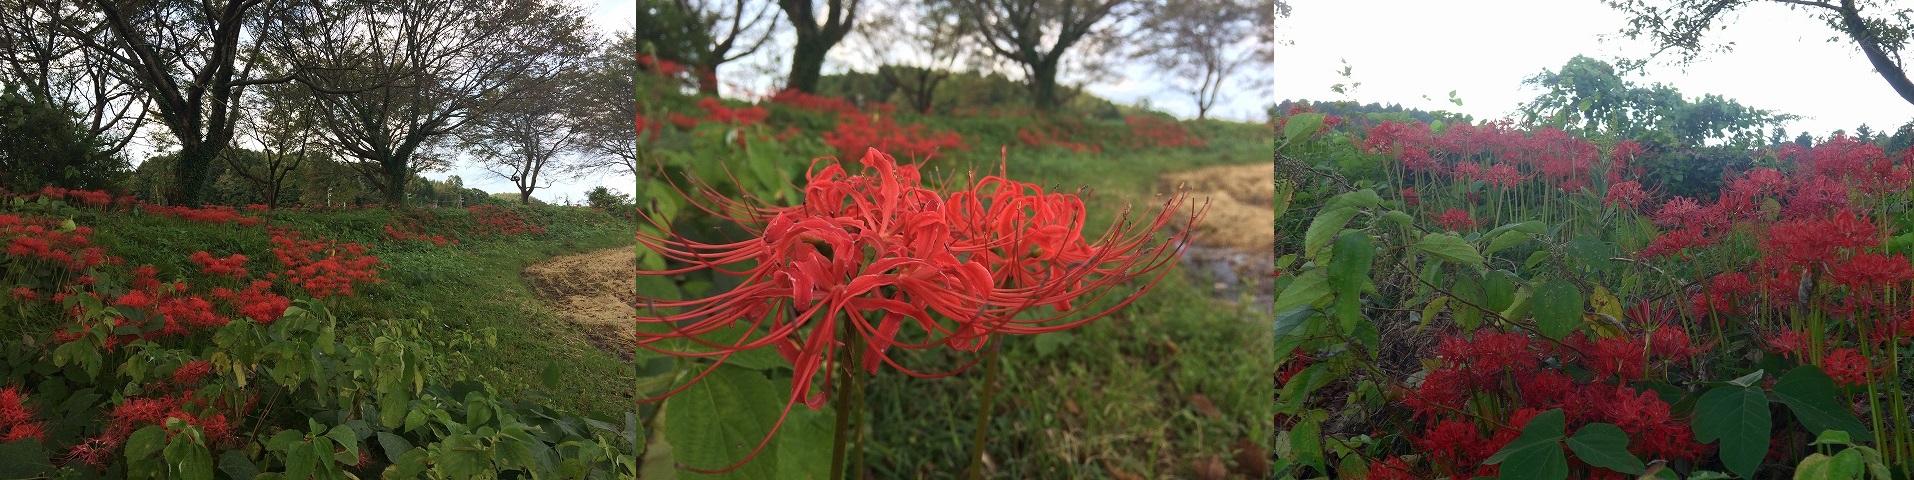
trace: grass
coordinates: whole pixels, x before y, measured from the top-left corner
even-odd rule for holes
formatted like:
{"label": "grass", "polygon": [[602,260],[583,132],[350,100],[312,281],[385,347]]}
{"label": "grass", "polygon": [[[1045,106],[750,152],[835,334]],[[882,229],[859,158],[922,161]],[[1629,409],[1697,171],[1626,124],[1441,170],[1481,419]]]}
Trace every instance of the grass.
{"label": "grass", "polygon": [[[1002,365],[986,450],[994,478],[1203,478],[1192,464],[1216,458],[1236,469],[1238,442],[1249,441],[1246,462],[1261,458],[1270,448],[1268,376],[1274,367],[1268,313],[1212,300],[1205,286],[1178,267],[1163,282],[1128,309],[1074,330],[1032,337],[1010,337],[1003,342]],[[962,478],[967,465],[985,372],[981,367],[945,379],[915,379],[891,371],[876,375],[871,388],[872,429],[868,454],[873,478]],[[1007,161],[1012,178],[1067,192],[1084,185],[1094,189],[1089,232],[1101,232],[1125,203],[1144,209],[1163,188],[1157,178],[1163,173],[1209,166],[1268,162],[1267,130],[1223,124],[1214,127],[1210,148],[1171,151],[1105,149],[1105,155],[1077,154],[1057,150],[1013,151]],[[952,166],[995,173],[999,160],[992,148],[990,156],[974,151],[954,157]],[[955,366],[971,357],[948,353],[919,359],[928,368]],[[1201,395],[1214,409],[1197,406]]]}
{"label": "grass", "polygon": [[[569,323],[539,301],[519,276],[525,267],[551,257],[632,244],[631,224],[589,210],[542,207],[527,213],[548,225],[544,234],[462,241],[459,246],[433,247],[414,242],[382,245],[382,228],[393,213],[379,209],[332,212],[273,212],[272,223],[298,230],[304,235],[375,244],[370,251],[386,266],[380,275],[388,283],[361,289],[356,297],[332,301],[343,331],[365,334],[379,322],[368,320],[406,317],[427,319],[445,334],[474,333],[490,328],[496,335],[496,343],[465,353],[466,358],[483,360],[459,365],[459,375],[486,383],[510,399],[538,389],[551,398],[557,408],[592,417],[618,418],[628,411],[634,375],[629,365],[593,345],[583,330]],[[186,254],[204,249],[216,254],[241,253],[253,259],[252,266],[274,265],[268,236],[262,229],[200,224],[140,214],[104,214],[83,210],[79,223],[95,228],[97,244],[125,258],[129,265],[154,264],[162,279],[184,276],[196,267],[186,260]],[[558,392],[545,387],[541,379],[549,366],[557,375]],[[440,215],[455,218],[463,211],[449,211]]]}

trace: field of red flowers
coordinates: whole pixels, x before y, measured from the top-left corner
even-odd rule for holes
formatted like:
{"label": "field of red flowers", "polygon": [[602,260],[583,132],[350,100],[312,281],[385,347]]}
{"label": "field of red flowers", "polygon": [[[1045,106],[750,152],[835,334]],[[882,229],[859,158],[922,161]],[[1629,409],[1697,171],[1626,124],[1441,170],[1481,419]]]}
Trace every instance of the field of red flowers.
{"label": "field of red flowers", "polygon": [[1717,188],[1700,192],[1645,173],[1677,152],[1665,146],[1582,138],[1549,128],[1518,128],[1508,123],[1450,124],[1349,121],[1297,109],[1279,124],[1279,159],[1321,174],[1293,176],[1295,220],[1286,224],[1277,300],[1277,459],[1284,474],[1301,478],[1907,478],[1914,466],[1914,430],[1906,373],[1914,334],[1914,265],[1907,256],[1914,251],[1914,152],[1889,152],[1874,144],[1839,135],[1811,145],[1787,143],[1756,151],[1752,168],[1721,170]]}
{"label": "field of red flowers", "polygon": [[[473,372],[471,356],[497,348],[495,332],[449,330],[428,312],[408,311],[395,293],[416,269],[387,262],[381,252],[418,259],[417,249],[485,248],[485,239],[543,233],[546,227],[520,210],[477,207],[448,219],[431,210],[307,212],[225,207],[164,207],[106,193],[52,189],[0,197],[0,284],[8,291],[0,300],[1,327],[16,344],[0,361],[0,478],[342,478],[438,476],[452,479],[512,470],[564,478],[621,478],[633,472],[630,438],[617,424],[555,410],[546,402],[507,393]],[[376,238],[378,227],[361,227],[344,240],[339,226],[381,217],[386,238]],[[465,248],[438,239],[468,240]]]}

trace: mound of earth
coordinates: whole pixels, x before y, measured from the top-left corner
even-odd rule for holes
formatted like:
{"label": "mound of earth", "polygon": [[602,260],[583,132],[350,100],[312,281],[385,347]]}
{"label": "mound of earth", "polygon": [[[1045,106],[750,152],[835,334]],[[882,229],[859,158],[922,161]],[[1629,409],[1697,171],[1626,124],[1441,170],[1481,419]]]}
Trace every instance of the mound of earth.
{"label": "mound of earth", "polygon": [[538,297],[564,318],[581,326],[598,346],[629,360],[635,354],[634,305],[636,298],[636,251],[634,247],[626,246],[555,258],[528,267],[523,274],[526,282]]}
{"label": "mound of earth", "polygon": [[1214,282],[1219,296],[1233,300],[1246,290],[1260,301],[1271,301],[1275,258],[1274,199],[1275,193],[1274,170],[1267,164],[1244,165],[1220,166],[1165,174],[1161,178],[1168,188],[1187,188],[1200,203],[1206,196],[1210,203],[1208,213],[1192,233],[1192,243],[1183,260],[1186,266],[1209,277]]}

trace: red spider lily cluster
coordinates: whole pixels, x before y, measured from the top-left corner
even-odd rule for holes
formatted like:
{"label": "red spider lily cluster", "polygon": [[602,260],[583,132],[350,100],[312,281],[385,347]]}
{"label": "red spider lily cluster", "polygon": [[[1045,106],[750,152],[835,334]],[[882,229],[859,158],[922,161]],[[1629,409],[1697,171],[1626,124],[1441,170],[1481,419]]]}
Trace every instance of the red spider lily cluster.
{"label": "red spider lily cluster", "polygon": [[833,114],[845,117],[860,115],[857,107],[845,99],[811,94],[797,90],[787,89],[771,96],[768,100],[775,103],[809,111]]}
{"label": "red spider lily cluster", "polygon": [[646,71],[653,72],[659,75],[669,77],[674,77],[685,73],[687,70],[683,65],[675,62],[640,53],[636,58],[639,68]]}
{"label": "red spider lily cluster", "polygon": [[[72,447],[66,458],[67,464],[78,464],[101,468],[108,466],[133,432],[149,426],[165,426],[168,420],[177,419],[199,429],[207,447],[227,446],[235,439],[233,427],[224,411],[231,407],[198,399],[192,390],[184,390],[172,395],[128,398],[105,416],[105,431],[98,436],[87,438]],[[168,429],[167,434],[169,439],[180,432]]]}
{"label": "red spider lily cluster", "polygon": [[[882,363],[919,378],[945,376],[958,372],[920,372],[898,364],[893,349],[979,349],[992,335],[1045,333],[1076,327],[1111,313],[1146,292],[1180,251],[1188,228],[1181,229],[1167,242],[1153,245],[1151,236],[1188,211],[1186,227],[1196,223],[1203,211],[1187,209],[1185,195],[1176,195],[1150,220],[1136,223],[1127,213],[1110,231],[1094,239],[1084,237],[1085,204],[1075,195],[1044,192],[1036,185],[992,175],[947,193],[927,188],[915,165],[898,165],[891,156],[870,149],[855,173],[839,162],[814,164],[807,176],[802,204],[788,207],[752,205],[718,195],[714,189],[700,185],[706,211],[734,222],[752,235],[749,240],[717,244],[639,234],[641,244],[683,266],[663,271],[640,271],[640,275],[676,275],[700,270],[740,278],[738,287],[711,297],[684,301],[639,296],[639,346],[674,356],[715,358],[699,379],[737,352],[773,347],[796,371],[784,414],[799,401],[815,409],[824,404],[831,373],[828,363],[844,345],[841,327],[867,346],[861,367],[874,373]],[[1084,312],[1079,309],[1108,295],[1120,285],[1156,271],[1158,275],[1102,311]],[[709,340],[712,334],[741,326],[749,332],[735,339]],[[670,350],[666,341],[685,338],[698,345],[688,350]],[[1053,307],[1047,315],[1018,317],[1040,306]],[[665,398],[688,387],[689,383],[653,400]]]}
{"label": "red spider lily cluster", "polygon": [[274,247],[273,254],[286,269],[280,278],[290,284],[301,287],[314,298],[321,299],[337,295],[352,296],[355,284],[374,284],[383,283],[376,273],[381,261],[376,257],[366,255],[367,247],[356,243],[304,239],[296,232],[272,227],[268,227]]}
{"label": "red spider lily cluster", "polygon": [[[1273,125],[1275,132],[1282,133],[1287,125],[1288,120],[1294,115],[1306,113],[1314,113],[1314,111],[1307,103],[1300,103],[1292,106],[1285,115],[1277,118]],[[1325,114],[1322,124],[1314,134],[1317,135],[1322,135],[1336,128],[1342,124],[1343,118],[1339,116]]]}
{"label": "red spider lily cluster", "polygon": [[[1419,469],[1400,459],[1377,459],[1371,465],[1372,478],[1468,478],[1497,475],[1499,467],[1481,463],[1514,440],[1531,417],[1550,409],[1563,409],[1570,431],[1595,422],[1618,425],[1632,440],[1628,451],[1645,460],[1694,460],[1710,453],[1713,447],[1696,442],[1687,420],[1672,415],[1671,406],[1653,392],[1626,386],[1645,379],[1648,372],[1681,365],[1707,347],[1694,344],[1680,326],[1665,324],[1674,314],[1643,303],[1630,318],[1647,334],[1595,339],[1573,335],[1565,343],[1544,344],[1522,333],[1478,332],[1470,336],[1449,336],[1435,347],[1435,365],[1417,385],[1399,393],[1400,402],[1425,426],[1409,440],[1424,456]],[[1576,471],[1612,473],[1570,461]],[[1570,375],[1561,367],[1551,365],[1572,365],[1588,376]]]}
{"label": "red spider lily cluster", "polygon": [[426,242],[438,246],[458,244],[458,237],[499,237],[517,235],[533,235],[547,232],[545,227],[529,220],[516,210],[490,205],[478,205],[465,208],[471,215],[471,219],[460,221],[444,217],[429,210],[408,210],[394,215],[388,224],[383,227],[386,238],[399,242],[414,241]]}
{"label": "red spider lily cluster", "polygon": [[246,277],[249,273],[244,266],[248,260],[243,254],[233,254],[223,259],[216,257],[204,251],[199,251],[189,256],[189,260],[201,266],[201,273],[208,275],[229,277],[237,279]]}
{"label": "red spider lily cluster", "polygon": [[0,389],[0,444],[29,438],[45,440],[45,425],[35,420],[35,415],[24,403],[25,398],[16,387],[8,386]]}
{"label": "red spider lily cluster", "polygon": [[[1672,282],[1669,300],[1629,311],[1629,325],[1547,343],[1527,334],[1486,331],[1443,339],[1424,377],[1398,392],[1398,400],[1415,412],[1414,457],[1377,459],[1370,464],[1372,478],[1466,478],[1497,474],[1497,467],[1480,463],[1506,445],[1535,413],[1562,408],[1570,431],[1595,421],[1617,425],[1629,435],[1628,451],[1644,459],[1705,461],[1717,446],[1696,443],[1688,420],[1644,385],[1672,383],[1695,370],[1732,368],[1745,358],[1710,352],[1710,346],[1753,339],[1788,362],[1819,369],[1841,387],[1841,398],[1897,387],[1901,351],[1914,343],[1914,262],[1888,238],[1905,238],[1907,192],[1914,187],[1914,150],[1893,155],[1870,143],[1839,135],[1813,148],[1784,143],[1747,171],[1727,175],[1713,195],[1664,197],[1639,165],[1648,153],[1640,144],[1623,141],[1607,147],[1552,129],[1519,130],[1507,123],[1457,124],[1437,132],[1420,123],[1383,122],[1357,141],[1365,152],[1386,157],[1404,204],[1417,207],[1439,228],[1460,232],[1555,214],[1550,206],[1574,205],[1603,213],[1592,222],[1597,229],[1613,218],[1644,233],[1614,235],[1624,255]],[[1777,435],[1774,448],[1802,452],[1806,442]],[[1570,461],[1572,468],[1596,477],[1616,474]],[[1526,202],[1483,205],[1484,199],[1523,197]]]}
{"label": "red spider lily cluster", "polygon": [[700,123],[721,123],[739,126],[761,124],[768,115],[768,111],[758,106],[735,108],[726,107],[718,99],[711,97],[704,97],[697,105],[707,113],[702,117],[692,117],[676,113],[669,114],[668,119],[680,128],[688,130],[694,128]]}
{"label": "red spider lily cluster", "polygon": [[1101,145],[1085,142],[1075,142],[1066,139],[1074,137],[1073,132],[1080,129],[1061,123],[1035,125],[1020,128],[1017,133],[1020,141],[1027,146],[1038,147],[1046,146],[1062,148],[1078,153],[1086,152],[1101,153]]}
{"label": "red spider lily cluster", "polygon": [[1176,120],[1154,116],[1125,116],[1125,123],[1130,127],[1130,135],[1124,139],[1124,144],[1132,148],[1161,148],[1202,147],[1208,143],[1204,140],[1191,135]]}
{"label": "red spider lily cluster", "polygon": [[92,229],[81,225],[69,231],[64,231],[61,220],[39,217],[25,217],[9,214],[0,214],[0,239],[6,240],[6,255],[23,259],[35,259],[61,266],[71,271],[81,271],[117,260],[91,244]]}
{"label": "red spider lily cluster", "polygon": [[904,126],[897,125],[889,114],[853,115],[842,116],[833,131],[823,133],[823,138],[826,143],[837,149],[840,155],[847,158],[872,149],[895,152],[913,159],[927,159],[933,157],[941,150],[966,148],[963,138],[955,132],[928,132],[921,123]]}

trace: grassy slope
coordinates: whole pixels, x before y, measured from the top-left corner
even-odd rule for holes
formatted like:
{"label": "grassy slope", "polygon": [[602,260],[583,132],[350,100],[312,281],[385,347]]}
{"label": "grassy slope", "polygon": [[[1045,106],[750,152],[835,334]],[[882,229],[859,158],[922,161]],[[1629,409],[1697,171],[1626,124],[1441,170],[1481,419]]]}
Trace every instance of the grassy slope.
{"label": "grassy slope", "polygon": [[[549,232],[533,237],[467,241],[460,246],[382,245],[381,231],[391,213],[380,210],[340,212],[276,212],[272,217],[276,225],[288,225],[301,232],[346,241],[376,244],[370,251],[387,266],[380,276],[388,283],[363,289],[356,298],[334,301],[343,329],[363,331],[370,323],[352,324],[353,318],[430,317],[451,333],[494,329],[498,340],[493,350],[464,352],[468,358],[482,360],[464,365],[462,374],[484,381],[509,397],[534,389],[549,392],[556,407],[590,416],[618,419],[628,408],[633,375],[628,365],[593,346],[584,333],[538,302],[518,275],[525,267],[549,257],[632,244],[629,225],[594,212],[546,210]],[[178,277],[194,267],[185,257],[195,251],[247,254],[254,269],[271,264],[271,245],[264,230],[199,224],[142,215],[118,215],[79,220],[99,231],[95,240],[102,246],[126,258],[129,265],[154,264],[163,278]],[[549,361],[558,365],[559,388],[546,388],[539,379]]]}
{"label": "grassy slope", "polygon": [[[1115,471],[1148,478],[1193,477],[1191,462],[1215,455],[1232,465],[1232,448],[1239,439],[1252,439],[1255,457],[1267,451],[1268,376],[1272,369],[1267,313],[1216,303],[1179,268],[1140,301],[1119,313],[1067,333],[1008,339],[1004,345],[1004,363],[987,452],[996,467],[992,476],[1010,478],[1116,478]],[[925,380],[880,373],[872,388],[873,424],[870,459],[875,478],[958,478],[967,462],[984,372],[980,368],[950,379]],[[1214,165],[1268,162],[1268,132],[1260,125],[1213,125],[1208,148],[1180,150],[1132,150],[1106,147],[1104,154],[1075,154],[1061,150],[1012,151],[1007,165],[1013,178],[1073,191],[1078,186],[1093,187],[1091,231],[1101,231],[1125,202],[1144,209],[1161,187],[1156,178],[1162,173]],[[997,148],[977,149],[951,163],[971,162],[993,173],[998,163]],[[1221,415],[1206,416],[1190,400],[1196,393],[1206,397]],[[950,356],[925,362],[948,365],[961,359]]]}

